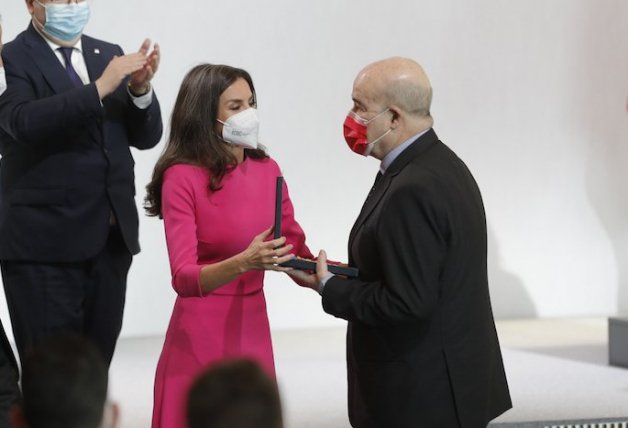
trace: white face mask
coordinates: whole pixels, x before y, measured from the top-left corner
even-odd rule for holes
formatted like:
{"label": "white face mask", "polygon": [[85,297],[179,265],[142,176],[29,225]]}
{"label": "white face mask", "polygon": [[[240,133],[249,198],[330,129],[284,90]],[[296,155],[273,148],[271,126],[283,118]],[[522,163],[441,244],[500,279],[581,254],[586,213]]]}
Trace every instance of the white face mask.
{"label": "white face mask", "polygon": [[217,119],[223,125],[222,138],[225,142],[246,148],[257,149],[258,145],[259,120],[257,114],[257,110],[253,108],[249,108],[231,116],[224,122]]}

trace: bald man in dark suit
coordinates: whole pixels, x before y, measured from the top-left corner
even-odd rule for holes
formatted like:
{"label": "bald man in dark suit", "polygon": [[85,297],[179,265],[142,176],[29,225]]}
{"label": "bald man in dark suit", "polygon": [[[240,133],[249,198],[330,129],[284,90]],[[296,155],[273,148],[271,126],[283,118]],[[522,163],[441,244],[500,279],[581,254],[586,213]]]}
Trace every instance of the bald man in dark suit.
{"label": "bald man in dark suit", "polygon": [[430,111],[432,91],[427,75],[416,62],[403,58],[391,58],[368,65],[359,73],[354,83],[352,96],[354,105],[345,122],[345,137],[350,148],[361,155],[372,156],[381,162],[376,182],[354,225],[349,238],[349,263],[359,269],[359,277],[354,279],[328,275],[324,251],[319,256],[316,275],[290,273],[305,285],[321,292],[323,308],[328,313],[348,321],[347,354],[349,417],[352,426],[358,428],[485,428],[488,422],[512,407],[490,303],[487,275],[487,239],[485,215],[481,195],[476,183],[463,161],[436,136]]}

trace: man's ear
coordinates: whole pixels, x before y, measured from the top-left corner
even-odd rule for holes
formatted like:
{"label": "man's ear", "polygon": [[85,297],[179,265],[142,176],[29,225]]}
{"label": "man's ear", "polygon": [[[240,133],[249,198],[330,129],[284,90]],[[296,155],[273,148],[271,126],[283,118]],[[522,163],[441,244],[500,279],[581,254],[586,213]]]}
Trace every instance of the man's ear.
{"label": "man's ear", "polygon": [[24,417],[24,414],[21,407],[17,405],[13,405],[9,411],[9,417],[12,428],[29,428]]}
{"label": "man's ear", "polygon": [[391,128],[394,129],[398,126],[399,126],[400,113],[400,109],[396,106],[395,107],[394,105],[389,107],[389,110],[392,114],[392,124]]}
{"label": "man's ear", "polygon": [[31,15],[33,14],[34,6],[33,4],[34,0],[25,0],[26,5],[28,10]]}

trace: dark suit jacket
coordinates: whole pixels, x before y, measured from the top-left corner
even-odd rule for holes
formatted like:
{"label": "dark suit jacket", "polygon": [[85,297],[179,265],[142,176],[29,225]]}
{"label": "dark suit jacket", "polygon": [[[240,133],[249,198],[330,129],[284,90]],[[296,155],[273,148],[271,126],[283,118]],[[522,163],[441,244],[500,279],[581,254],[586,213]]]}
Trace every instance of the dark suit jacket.
{"label": "dark suit jacket", "polygon": [[20,392],[18,386],[19,377],[17,364],[10,344],[6,336],[2,323],[0,323],[0,428],[8,428],[12,426],[9,420],[9,411],[11,407],[19,403],[20,397]]}
{"label": "dark suit jacket", "polygon": [[104,247],[109,229],[109,215],[113,209],[128,249],[134,254],[139,252],[138,233],[138,216],[135,203],[134,163],[129,147],[147,149],[155,146],[161,138],[162,124],[160,108],[156,96],[147,110],[141,110],[134,105],[123,82],[117,90],[100,102],[94,81],[99,78],[114,55],[124,55],[120,47],[86,36],[82,36],[82,47],[91,83],[77,89],[73,86],[60,61],[32,25],[4,47],[2,52],[8,88],[0,98],[0,238],[0,259],[51,262],[66,262],[83,260],[95,255]]}
{"label": "dark suit jacket", "polygon": [[485,427],[489,421],[511,407],[511,403],[490,303],[487,276],[486,221],[480,192],[466,165],[429,130],[405,150],[390,166],[365,204],[351,232],[349,243],[349,262],[361,271],[358,279],[331,278],[323,291],[324,311],[348,321],[347,348],[349,390],[349,414],[352,425],[359,428],[376,427],[412,428],[423,427]]}

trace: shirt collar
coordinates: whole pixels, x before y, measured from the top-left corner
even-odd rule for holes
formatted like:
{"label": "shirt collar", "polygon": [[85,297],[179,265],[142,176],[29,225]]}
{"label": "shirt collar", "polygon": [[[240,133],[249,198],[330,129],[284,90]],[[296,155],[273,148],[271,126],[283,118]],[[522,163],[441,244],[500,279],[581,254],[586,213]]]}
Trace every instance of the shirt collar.
{"label": "shirt collar", "polygon": [[[42,35],[42,37],[53,51],[53,52],[57,52],[59,48],[63,47],[62,46],[55,43],[50,40]],[[78,50],[80,54],[81,52],[82,54],[82,40],[83,39],[79,38],[75,45],[71,48]]]}
{"label": "shirt collar", "polygon": [[432,128],[429,128],[414,135],[398,146],[389,152],[382,160],[380,164],[380,171],[383,175],[396,158],[413,142],[430,130]]}

